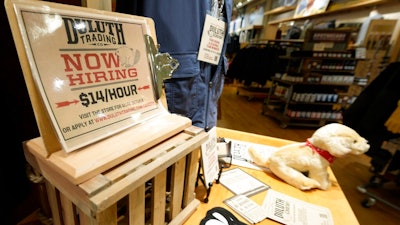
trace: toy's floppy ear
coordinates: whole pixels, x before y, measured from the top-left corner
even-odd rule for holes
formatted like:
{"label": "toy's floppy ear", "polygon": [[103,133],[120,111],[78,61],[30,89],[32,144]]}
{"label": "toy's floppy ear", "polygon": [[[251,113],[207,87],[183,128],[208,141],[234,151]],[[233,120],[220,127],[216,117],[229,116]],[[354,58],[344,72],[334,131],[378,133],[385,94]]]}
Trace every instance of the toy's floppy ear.
{"label": "toy's floppy ear", "polygon": [[353,138],[347,137],[335,137],[331,139],[332,141],[332,150],[330,153],[335,156],[338,157],[339,157],[343,156],[352,152],[352,148],[351,147],[354,140]]}
{"label": "toy's floppy ear", "polygon": [[327,140],[322,140],[319,138],[310,138],[310,142],[314,145],[322,149],[327,151],[332,155],[336,157],[340,157],[345,155],[351,152],[352,151],[351,146],[351,142],[354,140],[351,138],[343,137],[337,136],[339,137],[331,137],[325,139]]}

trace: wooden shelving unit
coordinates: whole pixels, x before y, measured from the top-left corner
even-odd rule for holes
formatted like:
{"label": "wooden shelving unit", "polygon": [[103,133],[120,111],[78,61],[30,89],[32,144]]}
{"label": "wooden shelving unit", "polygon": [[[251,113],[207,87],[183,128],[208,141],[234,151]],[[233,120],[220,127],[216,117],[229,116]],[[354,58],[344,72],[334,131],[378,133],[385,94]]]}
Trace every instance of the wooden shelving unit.
{"label": "wooden shelving unit", "polygon": [[284,6],[278,7],[268,11],[264,12],[264,15],[271,15],[278,14],[294,10],[295,8],[296,10],[296,6],[295,5],[293,6]]}
{"label": "wooden shelving unit", "polygon": [[[326,15],[338,13],[341,13],[365,7],[374,6],[381,4],[391,3],[397,2],[393,0],[351,0],[353,1],[343,2],[342,1],[339,3],[333,2],[329,5],[327,10],[326,11],[322,13],[299,17],[290,17],[283,19],[276,20],[272,20],[268,21],[268,24],[273,25],[285,22],[301,20],[304,20],[312,18],[320,17]],[[290,9],[289,10],[287,6],[284,11],[281,7],[277,8],[267,12],[269,15],[273,14],[277,14],[287,12],[295,9],[296,7]]]}

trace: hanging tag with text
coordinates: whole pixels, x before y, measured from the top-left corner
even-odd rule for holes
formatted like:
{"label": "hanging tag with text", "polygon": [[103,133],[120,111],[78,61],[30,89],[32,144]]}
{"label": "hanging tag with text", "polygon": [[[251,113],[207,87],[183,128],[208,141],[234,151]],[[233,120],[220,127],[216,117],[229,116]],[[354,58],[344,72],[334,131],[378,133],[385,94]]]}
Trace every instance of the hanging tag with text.
{"label": "hanging tag with text", "polygon": [[198,57],[198,60],[217,65],[219,62],[223,46],[226,29],[226,23],[218,18],[208,15],[206,17],[202,35]]}

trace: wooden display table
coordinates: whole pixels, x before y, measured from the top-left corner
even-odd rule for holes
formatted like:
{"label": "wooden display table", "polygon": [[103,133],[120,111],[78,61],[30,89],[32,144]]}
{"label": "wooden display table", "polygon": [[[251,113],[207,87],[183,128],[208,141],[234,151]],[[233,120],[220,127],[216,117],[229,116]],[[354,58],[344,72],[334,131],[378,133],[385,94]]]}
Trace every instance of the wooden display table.
{"label": "wooden display table", "polygon": [[[334,222],[334,224],[350,224],[355,225],[359,223],[336,178],[330,169],[329,173],[332,183],[332,187],[325,191],[320,190],[302,191],[291,186],[285,183],[275,176],[266,172],[240,167],[242,169],[263,182],[271,186],[271,188],[277,191],[291,196],[307,202],[329,208],[331,211]],[[195,212],[185,223],[187,225],[199,224],[201,220],[205,217],[207,211],[212,208],[218,206],[223,207],[234,213],[241,221],[246,222],[246,220],[234,212],[233,210],[223,203],[223,201],[233,196],[233,194],[221,184],[213,184],[208,203],[201,203],[197,210]],[[260,144],[275,146],[280,146],[294,142],[286,140],[243,132],[221,128],[217,128],[217,133],[218,137],[221,137]],[[251,199],[261,205],[268,192],[267,190],[251,197]],[[198,187],[196,190],[198,200],[204,198],[204,187]],[[267,219],[257,224],[280,224],[280,223]]]}

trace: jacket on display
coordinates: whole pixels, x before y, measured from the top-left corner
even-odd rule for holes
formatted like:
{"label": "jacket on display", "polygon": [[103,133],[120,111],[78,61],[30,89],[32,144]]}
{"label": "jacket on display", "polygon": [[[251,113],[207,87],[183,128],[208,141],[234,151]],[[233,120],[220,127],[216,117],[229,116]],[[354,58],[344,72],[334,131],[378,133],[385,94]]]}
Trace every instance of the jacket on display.
{"label": "jacket on display", "polygon": [[[198,0],[174,0],[164,1],[150,0],[140,1],[136,0],[130,1],[117,1],[117,2],[116,11],[124,13],[148,17],[154,19],[159,48],[159,52],[163,53],[167,52],[174,58],[178,60],[180,64],[176,71],[172,74],[172,78],[164,81],[168,110],[172,113],[180,114],[191,119],[193,125],[203,128],[208,129],[216,126],[217,118],[217,108],[218,100],[222,92],[224,81],[224,76],[227,70],[227,60],[225,56],[226,47],[229,35],[226,28],[225,40],[220,59],[219,64],[215,65],[199,61],[197,59],[206,14],[211,11],[212,0],[196,1]],[[223,15],[225,21],[228,26],[231,19],[232,9],[232,0],[224,0]]]}

